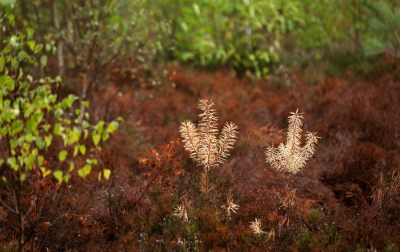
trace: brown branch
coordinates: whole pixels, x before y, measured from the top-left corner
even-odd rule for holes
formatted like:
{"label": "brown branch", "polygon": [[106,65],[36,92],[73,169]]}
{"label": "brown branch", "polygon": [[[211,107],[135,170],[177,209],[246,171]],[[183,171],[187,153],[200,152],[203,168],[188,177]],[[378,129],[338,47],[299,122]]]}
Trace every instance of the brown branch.
{"label": "brown branch", "polygon": [[[132,210],[135,209],[135,208],[138,203],[142,198],[146,192],[147,190],[154,181],[158,176],[165,166],[167,162],[169,159],[168,155],[167,155],[164,160],[159,170],[153,178],[147,185],[144,190],[143,190],[141,195],[138,199],[133,205]],[[169,147],[169,151],[171,148],[172,147]]]}
{"label": "brown branch", "polygon": [[12,208],[6,203],[1,199],[0,198],[0,203],[5,207],[11,212],[17,215],[18,215],[18,211]]}

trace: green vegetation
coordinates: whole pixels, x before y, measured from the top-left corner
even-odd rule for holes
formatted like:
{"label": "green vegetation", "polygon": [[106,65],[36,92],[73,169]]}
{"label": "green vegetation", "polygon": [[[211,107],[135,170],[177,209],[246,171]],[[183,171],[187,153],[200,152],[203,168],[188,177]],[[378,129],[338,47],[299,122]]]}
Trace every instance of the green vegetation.
{"label": "green vegetation", "polygon": [[[398,134],[399,130],[400,4],[398,0],[232,0],[161,0],[0,0],[0,251],[132,251],[228,251],[232,250],[367,251],[371,250],[398,251],[400,240],[398,234],[400,203],[399,147]],[[236,121],[222,126],[217,119],[216,100],[222,121]],[[286,121],[286,116],[297,108],[305,112],[306,117],[296,111]],[[282,130],[287,125],[288,131],[286,141]],[[123,116],[128,120],[119,131]],[[306,130],[319,133],[302,133],[303,125]],[[267,164],[262,153],[267,148]],[[194,104],[200,99],[199,110]]]}
{"label": "green vegetation", "polygon": [[[5,153],[0,156],[0,165],[5,164],[12,171],[11,184],[10,190],[15,190],[15,209],[11,208],[19,215],[19,250],[22,251],[25,243],[24,228],[28,210],[24,209],[22,201],[22,191],[24,186],[29,184],[33,180],[44,178],[52,173],[59,183],[68,183],[75,168],[74,157],[81,155],[89,154],[85,165],[78,167],[78,176],[85,177],[91,173],[92,165],[97,165],[97,160],[93,155],[94,150],[100,150],[99,141],[106,141],[109,137],[118,127],[118,122],[112,121],[107,126],[103,120],[94,125],[89,124],[89,113],[84,111],[90,104],[86,101],[81,100],[82,106],[77,106],[75,101],[79,101],[78,97],[72,94],[62,99],[58,98],[56,92],[62,77],[58,76],[54,79],[48,76],[44,77],[34,77],[30,72],[38,73],[44,76],[43,69],[47,63],[47,54],[55,51],[54,42],[46,38],[46,44],[39,43],[34,40],[35,30],[24,25],[20,30],[14,30],[15,22],[15,17],[12,13],[12,3],[3,6],[3,12],[1,18],[2,27],[1,32],[7,35],[3,41],[0,53],[0,106],[0,140],[5,141],[7,148]],[[59,164],[58,168],[53,171],[46,168],[45,154],[52,148],[56,137],[60,137],[64,147],[57,154]],[[99,175],[99,180],[103,175],[107,180],[112,172],[106,168]],[[89,148],[89,144],[85,140],[90,136],[95,148]],[[67,163],[69,169],[60,169]],[[7,181],[6,177],[2,176],[3,181]]]}
{"label": "green vegetation", "polygon": [[221,0],[215,1],[205,0],[194,3],[190,1],[170,1],[163,2],[162,16],[172,21],[172,36],[175,45],[172,54],[173,58],[184,64],[211,69],[226,67],[240,75],[249,74],[259,78],[264,77],[285,54],[302,51],[307,53],[311,51],[314,59],[319,60],[325,57],[330,57],[332,53],[347,52],[360,56],[363,51],[365,56],[372,56],[386,52],[398,57],[399,45],[399,2],[390,0],[377,2],[370,0],[336,1],[327,0],[311,1],[288,0],[282,1],[275,0],[253,1],[240,0],[232,1]]}
{"label": "green vegetation", "polygon": [[[240,76],[248,75],[260,78],[270,73],[285,55],[302,54],[311,54],[311,58],[318,61],[338,53],[349,52],[359,57],[364,56],[370,57],[382,53],[388,53],[399,58],[400,10],[399,2],[393,0],[377,1],[367,0],[337,1],[325,0],[311,1],[287,0],[283,1],[275,0],[252,1],[244,0],[227,1],[223,0],[204,0],[195,2],[183,0],[154,1],[148,0],[107,0],[100,3],[87,1],[37,1],[33,3],[24,0],[19,2],[13,11],[39,32],[36,38],[43,41],[45,36],[50,35],[56,42],[59,74],[63,75],[69,69],[78,70],[81,74],[80,80],[70,79],[71,85],[80,89],[81,97],[85,98],[99,78],[109,78],[103,71],[110,65],[117,62],[123,71],[135,73],[139,70],[153,71],[156,60],[168,61],[173,60],[196,67],[214,70],[223,67],[228,68]],[[159,83],[158,76],[154,75],[148,80],[154,84]],[[4,3],[11,5],[14,1],[9,0]]]}
{"label": "green vegetation", "polygon": [[222,0],[214,1],[204,0],[195,2],[189,1],[168,1],[176,11],[172,12],[174,16],[166,14],[166,17],[172,19],[173,29],[173,36],[176,41],[176,46],[173,56],[182,63],[189,63],[195,66],[210,68],[225,66],[235,71],[240,75],[254,73],[258,78],[268,73],[270,65],[278,60],[277,50],[280,46],[280,41],[288,31],[292,30],[297,24],[303,22],[298,13],[301,7],[298,1],[245,1],[241,0],[231,1]]}

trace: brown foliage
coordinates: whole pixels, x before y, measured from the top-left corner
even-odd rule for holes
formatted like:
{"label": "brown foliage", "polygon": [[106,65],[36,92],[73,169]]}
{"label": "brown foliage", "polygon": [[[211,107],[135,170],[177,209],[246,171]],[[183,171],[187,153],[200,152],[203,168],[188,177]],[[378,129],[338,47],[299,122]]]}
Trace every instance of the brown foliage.
{"label": "brown foliage", "polygon": [[[34,251],[117,251],[171,251],[180,249],[178,242],[184,240],[193,245],[196,238],[201,241],[201,251],[354,251],[358,248],[382,251],[392,243],[396,248],[400,242],[400,202],[398,170],[400,165],[399,136],[400,79],[398,74],[388,74],[383,71],[373,78],[357,81],[329,78],[322,84],[310,87],[297,78],[292,88],[287,90],[278,90],[267,81],[258,82],[246,79],[238,79],[223,71],[212,74],[187,70],[176,66],[170,68],[168,79],[176,85],[169,83],[153,89],[141,76],[120,75],[115,69],[112,82],[122,82],[123,86],[108,84],[106,90],[95,90],[91,102],[94,117],[109,119],[122,115],[126,121],[99,154],[99,159],[112,170],[111,180],[98,182],[95,176],[83,180],[75,178],[68,186],[60,186],[59,193],[54,179],[44,182],[46,190],[42,190],[39,185],[32,183],[33,192],[41,194],[32,202],[29,193],[30,186],[24,189],[24,198],[28,208],[38,202],[44,207],[32,238]],[[171,143],[156,147],[167,139],[176,139],[179,135],[179,123],[184,120],[197,118],[197,99],[212,96],[216,98],[221,122],[234,120],[241,129],[236,148],[232,150],[231,157],[211,175],[216,179],[213,196],[208,204],[200,197],[198,185],[200,179],[195,166],[181,144],[174,143],[173,151],[168,147]],[[297,109],[304,112],[304,131],[317,132],[321,138],[315,155],[295,176],[293,186],[296,191],[294,207],[287,230],[279,229],[286,212],[274,190],[282,197],[286,192],[287,177],[265,165],[263,151],[268,146],[284,142],[288,113]],[[3,206],[0,210],[0,246],[5,246],[14,241],[18,230],[13,229],[17,216]],[[266,232],[275,230],[275,238],[267,242],[252,235],[249,225],[256,218],[260,219]],[[230,192],[240,208],[229,220],[218,213]],[[189,226],[171,217],[174,207],[186,201],[189,221]],[[12,202],[5,186],[1,184],[0,199],[8,203]],[[40,208],[31,209],[32,217],[38,216]],[[2,165],[0,176],[10,177]],[[168,160],[162,170],[163,160]],[[52,164],[51,155],[47,160]],[[142,194],[140,201],[133,207]]]}

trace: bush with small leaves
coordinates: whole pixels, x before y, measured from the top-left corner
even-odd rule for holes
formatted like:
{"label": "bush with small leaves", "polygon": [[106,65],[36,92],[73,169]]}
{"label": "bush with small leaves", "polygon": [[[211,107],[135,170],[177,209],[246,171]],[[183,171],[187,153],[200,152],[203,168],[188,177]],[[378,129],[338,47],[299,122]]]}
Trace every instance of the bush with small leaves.
{"label": "bush with small leaves", "polygon": [[[45,163],[46,153],[50,150],[57,150],[53,143],[55,138],[60,138],[64,148],[58,152],[59,167],[52,173],[59,183],[68,182],[75,167],[73,160],[78,154],[85,155],[89,154],[85,165],[77,171],[79,176],[85,177],[91,172],[92,166],[98,164],[93,152],[101,149],[99,145],[100,140],[104,141],[108,139],[110,134],[118,128],[118,122],[114,121],[106,124],[103,120],[92,126],[89,122],[89,112],[82,113],[77,102],[79,100],[76,96],[71,94],[60,100],[55,92],[62,78],[56,77],[34,78],[31,74],[32,70],[40,70],[46,65],[47,59],[45,52],[50,52],[54,49],[52,41],[45,44],[37,43],[34,39],[34,30],[29,28],[18,30],[13,30],[15,26],[14,17],[11,13],[12,6],[5,6],[5,11],[1,17],[2,27],[2,33],[8,35],[1,41],[2,45],[0,56],[0,145],[4,151],[0,154],[0,165],[4,165],[9,168],[12,185],[10,189],[15,191],[15,207],[14,212],[19,215],[19,250],[22,250],[25,243],[24,236],[24,220],[29,217],[22,201],[22,193],[24,186],[29,180],[28,176],[32,170],[39,171],[40,177],[44,178],[51,174],[52,170],[46,168]],[[99,180],[102,175],[107,179],[110,175],[110,169],[104,169],[99,175]],[[87,153],[89,136],[91,136],[94,147]],[[90,103],[82,101],[83,106],[88,107]],[[3,176],[2,180],[7,181],[7,177]],[[32,179],[37,178],[36,174]]]}
{"label": "bush with small leaves", "polygon": [[363,45],[364,53],[368,56],[376,55],[384,52],[400,59],[400,5],[398,4],[391,3],[387,1],[377,1],[372,4],[372,15],[369,15],[367,22],[369,30],[372,32],[365,37]]}
{"label": "bush with small leaves", "polygon": [[220,67],[229,68],[239,75],[250,75],[258,78],[265,77],[273,64],[279,60],[278,53],[280,49],[280,42],[287,32],[291,31],[303,22],[303,12],[301,8],[301,1],[227,1],[223,0],[205,1],[177,1],[162,1],[169,9],[175,10],[162,13],[166,18],[172,20],[172,35],[176,42],[176,47],[172,55],[182,63],[188,63],[198,67],[213,69]]}

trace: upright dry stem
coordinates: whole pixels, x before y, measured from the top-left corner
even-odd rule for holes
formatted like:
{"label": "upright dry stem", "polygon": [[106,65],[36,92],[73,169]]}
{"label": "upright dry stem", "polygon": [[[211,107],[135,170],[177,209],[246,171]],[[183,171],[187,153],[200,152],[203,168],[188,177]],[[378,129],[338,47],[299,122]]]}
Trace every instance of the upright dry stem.
{"label": "upright dry stem", "polygon": [[315,133],[308,132],[306,135],[306,143],[301,147],[301,135],[303,123],[302,120],[303,116],[296,109],[296,112],[291,112],[291,116],[287,117],[289,122],[287,135],[287,140],[286,144],[282,143],[276,148],[273,146],[267,148],[266,155],[266,162],[271,164],[271,167],[281,172],[287,172],[290,174],[287,195],[283,199],[277,194],[286,210],[286,215],[282,225],[288,226],[292,210],[292,206],[294,205],[295,190],[293,188],[293,180],[294,176],[301,168],[305,166],[307,160],[309,160],[314,154],[316,150],[316,145],[318,141],[318,138]]}
{"label": "upright dry stem", "polygon": [[183,140],[185,149],[190,153],[190,157],[196,161],[198,165],[204,166],[204,178],[202,178],[202,191],[208,196],[209,185],[208,176],[210,169],[224,163],[229,154],[229,150],[232,149],[235,142],[238,127],[233,122],[226,123],[223,127],[220,138],[217,137],[218,133],[216,111],[212,107],[215,103],[214,97],[210,100],[200,100],[199,107],[204,112],[200,114],[201,119],[197,127],[192,121],[188,120],[181,123],[180,130]]}

